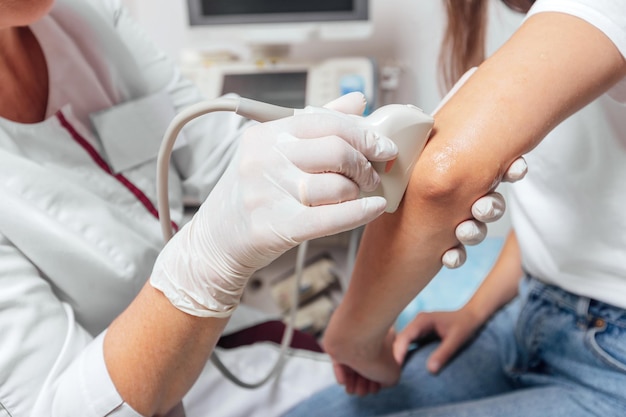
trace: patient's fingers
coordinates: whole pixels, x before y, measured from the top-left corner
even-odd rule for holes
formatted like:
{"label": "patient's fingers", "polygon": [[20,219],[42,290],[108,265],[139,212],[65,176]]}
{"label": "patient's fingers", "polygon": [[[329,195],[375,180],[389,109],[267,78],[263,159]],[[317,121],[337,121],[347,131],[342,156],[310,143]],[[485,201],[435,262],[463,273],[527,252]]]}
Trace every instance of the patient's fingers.
{"label": "patient's fingers", "polygon": [[346,375],[345,371],[344,366],[334,361],[333,362],[333,369],[337,383],[340,385],[346,385]]}

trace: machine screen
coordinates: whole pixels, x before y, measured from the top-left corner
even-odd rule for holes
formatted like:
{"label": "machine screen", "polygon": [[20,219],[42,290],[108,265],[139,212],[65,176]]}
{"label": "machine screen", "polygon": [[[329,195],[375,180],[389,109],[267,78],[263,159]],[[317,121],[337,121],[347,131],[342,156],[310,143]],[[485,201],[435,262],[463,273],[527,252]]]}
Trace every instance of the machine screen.
{"label": "machine screen", "polygon": [[306,94],[307,72],[302,71],[300,72],[248,73],[242,74],[225,74],[223,81],[222,94],[235,93],[247,98],[253,99],[281,106],[293,108],[303,108],[306,104]]}

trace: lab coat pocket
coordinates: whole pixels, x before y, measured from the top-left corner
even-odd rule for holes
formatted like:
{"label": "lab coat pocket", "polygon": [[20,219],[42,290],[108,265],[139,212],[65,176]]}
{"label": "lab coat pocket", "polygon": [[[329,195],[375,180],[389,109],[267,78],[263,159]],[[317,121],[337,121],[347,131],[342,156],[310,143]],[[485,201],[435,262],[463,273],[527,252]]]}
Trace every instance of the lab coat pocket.
{"label": "lab coat pocket", "polygon": [[[90,116],[93,126],[101,142],[109,164],[111,168],[116,174],[136,167],[157,157],[163,136],[175,113],[171,99],[167,93],[163,91],[134,100],[128,101],[99,112],[93,113]],[[179,148],[186,143],[182,135],[176,140],[175,149]]]}

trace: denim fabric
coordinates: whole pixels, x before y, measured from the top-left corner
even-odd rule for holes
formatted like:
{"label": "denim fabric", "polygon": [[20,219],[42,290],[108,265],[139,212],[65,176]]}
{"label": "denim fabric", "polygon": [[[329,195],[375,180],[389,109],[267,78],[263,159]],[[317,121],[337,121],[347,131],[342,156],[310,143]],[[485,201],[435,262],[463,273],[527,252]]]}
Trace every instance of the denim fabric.
{"label": "denim fabric", "polygon": [[346,395],[341,387],[335,386],[318,393],[286,414],[288,417],[311,416],[372,416],[391,415],[395,417],[416,416],[545,417],[610,416],[621,417],[626,416],[626,311],[604,303],[577,296],[531,278],[525,278],[521,284],[519,297],[496,314],[475,338],[436,376],[429,374],[424,365],[428,356],[436,348],[438,341],[422,346],[407,360],[400,383],[373,396],[361,398]]}

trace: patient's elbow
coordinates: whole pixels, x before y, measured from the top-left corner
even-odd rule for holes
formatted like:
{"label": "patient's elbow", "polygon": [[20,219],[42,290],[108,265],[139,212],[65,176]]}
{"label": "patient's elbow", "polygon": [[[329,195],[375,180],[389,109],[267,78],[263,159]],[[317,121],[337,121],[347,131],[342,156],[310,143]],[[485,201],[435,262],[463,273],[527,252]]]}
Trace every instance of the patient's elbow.
{"label": "patient's elbow", "polygon": [[420,160],[413,172],[407,193],[406,199],[420,204],[438,205],[448,207],[458,207],[464,210],[469,210],[473,202],[493,189],[498,176],[497,171],[484,161],[480,162],[442,152],[436,155],[431,156],[426,160]]}

